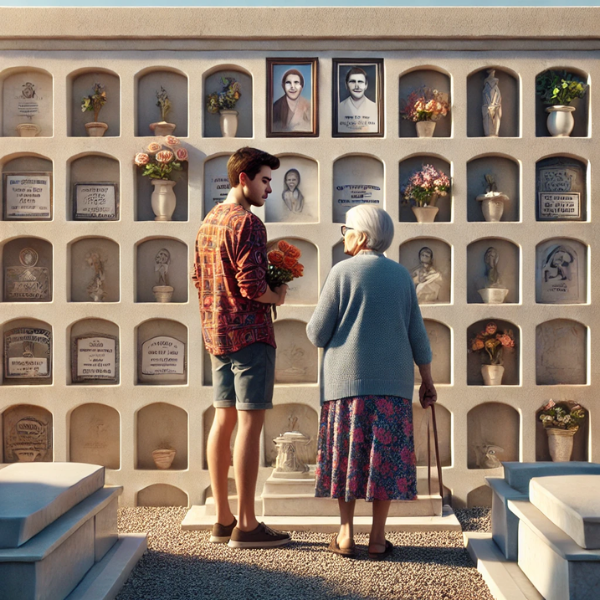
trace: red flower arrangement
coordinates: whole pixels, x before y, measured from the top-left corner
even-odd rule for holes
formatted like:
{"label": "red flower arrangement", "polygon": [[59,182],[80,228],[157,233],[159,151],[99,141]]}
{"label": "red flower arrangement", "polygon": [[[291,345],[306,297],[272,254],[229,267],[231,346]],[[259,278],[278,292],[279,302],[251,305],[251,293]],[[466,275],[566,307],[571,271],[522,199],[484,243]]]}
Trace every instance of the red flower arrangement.
{"label": "red flower arrangement", "polygon": [[270,288],[273,289],[291,281],[295,278],[302,277],[304,266],[298,262],[302,252],[295,246],[289,243],[284,240],[280,240],[273,249],[268,252],[267,256],[269,264],[267,270],[267,282]]}

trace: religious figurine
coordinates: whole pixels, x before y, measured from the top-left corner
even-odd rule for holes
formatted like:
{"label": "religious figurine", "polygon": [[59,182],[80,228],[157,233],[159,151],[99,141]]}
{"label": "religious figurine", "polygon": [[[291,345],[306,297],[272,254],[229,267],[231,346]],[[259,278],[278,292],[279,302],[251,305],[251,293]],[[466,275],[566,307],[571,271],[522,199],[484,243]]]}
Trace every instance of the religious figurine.
{"label": "religious figurine", "polygon": [[416,288],[416,292],[419,303],[437,302],[438,297],[442,282],[442,274],[433,267],[433,251],[427,247],[422,247],[419,252],[419,257],[420,265],[410,273]]}
{"label": "religious figurine", "polygon": [[155,256],[155,264],[156,284],[153,288],[153,293],[157,302],[165,303],[170,302],[173,294],[174,288],[168,284],[168,273],[171,257],[169,250],[165,248],[161,248]]}
{"label": "religious figurine", "polygon": [[502,285],[497,265],[500,257],[498,250],[494,247],[489,247],[484,254],[485,276],[483,289],[479,289],[478,292],[481,296],[484,303],[497,304],[503,303],[506,296],[509,290]]}
{"label": "religious figurine", "polygon": [[504,208],[504,202],[509,200],[508,196],[502,192],[498,192],[494,176],[490,173],[485,175],[486,187],[486,193],[477,196],[476,200],[482,203],[482,210],[484,218],[488,222],[500,222]]}
{"label": "religious figurine", "polygon": [[299,188],[300,182],[301,180],[299,171],[296,169],[290,169],[285,173],[284,180],[284,190],[282,193],[282,198],[287,208],[292,212],[298,213],[302,212],[304,204],[304,197]]}
{"label": "religious figurine", "polygon": [[94,275],[87,287],[87,292],[94,302],[102,302],[106,296],[106,291],[104,290],[105,280],[104,263],[100,254],[98,251],[91,251],[86,254],[85,259],[88,265],[89,266],[94,269]]}
{"label": "religious figurine", "polygon": [[484,80],[484,84],[482,98],[482,111],[484,135],[488,137],[498,137],[502,114],[501,95],[494,69],[489,69],[487,78]]}

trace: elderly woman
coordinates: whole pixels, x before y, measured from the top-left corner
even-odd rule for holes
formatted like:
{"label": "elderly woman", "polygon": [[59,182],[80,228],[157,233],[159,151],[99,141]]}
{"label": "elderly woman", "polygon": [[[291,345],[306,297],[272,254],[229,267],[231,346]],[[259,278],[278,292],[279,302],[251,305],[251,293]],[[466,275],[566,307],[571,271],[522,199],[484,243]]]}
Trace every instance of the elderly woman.
{"label": "elderly woman", "polygon": [[305,84],[303,74],[296,69],[290,69],[283,74],[281,85],[284,92],[283,96],[273,103],[273,132],[296,132],[311,131],[312,127],[311,122],[312,115],[311,110],[311,104],[308,99],[301,95]]}
{"label": "elderly woman", "polygon": [[412,401],[414,382],[414,362],[418,365],[423,380],[418,394],[423,408],[435,403],[437,396],[431,374],[431,351],[410,273],[402,266],[381,254],[391,245],[394,229],[390,216],[382,209],[361,205],[347,211],[347,225],[342,227],[345,253],[353,257],[334,266],[328,275],[317,306],[307,328],[308,337],[316,346],[324,348],[323,378],[324,395],[319,430],[316,496],[337,498],[341,517],[341,530],[331,540],[329,551],[346,556],[354,557],[353,520],[356,499],[365,499],[373,504],[373,519],[368,548],[370,559],[381,559],[390,554],[394,547],[385,538],[385,526],[391,500],[413,500],[416,496],[416,473],[412,421]]}

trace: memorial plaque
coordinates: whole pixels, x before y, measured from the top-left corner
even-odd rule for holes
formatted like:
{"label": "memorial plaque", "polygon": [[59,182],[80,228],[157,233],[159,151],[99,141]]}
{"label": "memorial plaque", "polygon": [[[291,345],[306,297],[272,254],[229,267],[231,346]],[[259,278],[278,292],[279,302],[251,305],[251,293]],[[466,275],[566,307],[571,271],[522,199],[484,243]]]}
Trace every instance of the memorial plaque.
{"label": "memorial plaque", "polygon": [[210,178],[210,184],[210,200],[213,206],[222,202],[226,199],[230,189],[229,179],[226,173],[223,173]]}
{"label": "memorial plaque", "polygon": [[579,292],[579,257],[574,248],[569,245],[554,245],[548,248],[543,258],[540,266],[541,274],[541,303],[564,303],[580,301]]}
{"label": "memorial plaque", "polygon": [[117,185],[113,183],[82,183],[74,185],[73,204],[73,220],[118,220]]}
{"label": "memorial plaque", "polygon": [[142,344],[142,374],[147,375],[183,375],[185,372],[185,344],[177,339],[166,336],[157,336],[148,340]]}
{"label": "memorial plaque", "polygon": [[36,267],[39,258],[38,253],[33,248],[23,248],[19,254],[19,260],[22,266],[7,266],[5,270],[5,301],[45,301],[50,299],[50,283],[49,270],[45,267]]}
{"label": "memorial plaque", "polygon": [[538,181],[538,220],[582,220],[581,191],[585,186],[585,174],[583,169],[580,165],[560,160],[554,164],[547,165],[538,167],[537,173]]}
{"label": "memorial plaque", "polygon": [[52,336],[51,331],[40,328],[30,328],[24,327],[10,330],[5,333],[5,378],[51,378],[51,342]]}
{"label": "memorial plaque", "polygon": [[6,220],[20,220],[24,219],[41,220],[51,219],[52,191],[52,174],[47,172],[41,173],[24,173],[4,173],[4,216]]}
{"label": "memorial plaque", "polygon": [[569,219],[575,219],[579,220],[581,217],[581,197],[580,193],[567,193],[567,194],[548,192],[540,192],[538,195],[540,220]]}
{"label": "memorial plaque", "polygon": [[103,334],[93,334],[79,337],[73,341],[72,360],[72,382],[95,381],[99,380],[110,383],[118,383],[118,341],[116,337]]}
{"label": "memorial plaque", "polygon": [[8,463],[21,462],[52,462],[52,415],[46,410],[40,407],[25,405],[19,405],[7,410],[4,414],[4,421],[3,425],[4,435],[4,462]]}

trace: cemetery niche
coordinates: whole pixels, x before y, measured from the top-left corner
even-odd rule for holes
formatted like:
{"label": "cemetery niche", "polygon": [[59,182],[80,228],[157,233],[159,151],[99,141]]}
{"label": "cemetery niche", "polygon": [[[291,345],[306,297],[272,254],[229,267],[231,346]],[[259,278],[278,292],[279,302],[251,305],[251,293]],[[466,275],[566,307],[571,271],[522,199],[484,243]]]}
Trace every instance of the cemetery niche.
{"label": "cemetery niche", "polygon": [[19,385],[47,385],[52,383],[52,332],[48,325],[42,322],[29,319],[19,319],[5,325],[3,337],[4,365],[4,384]]}
{"label": "cemetery niche", "polygon": [[275,370],[275,384],[288,384],[317,383],[317,370],[318,356],[317,349],[308,339],[306,333],[306,322],[288,319],[274,321],[275,336],[278,341]]}
{"label": "cemetery niche", "polygon": [[71,302],[118,302],[120,298],[119,279],[119,247],[117,243],[107,238],[83,238],[70,245],[71,269]]}
{"label": "cemetery niche", "polygon": [[[430,343],[432,354],[431,370],[433,379],[436,384],[452,384],[451,360],[452,352],[451,331],[449,327],[443,323],[436,321],[432,319],[424,318],[424,322],[426,330]],[[415,385],[419,385],[422,381],[419,368],[415,365],[414,369]]]}
{"label": "cemetery niche", "polygon": [[69,461],[74,462],[97,464],[110,469],[120,469],[120,414],[113,408],[104,404],[94,403],[88,403],[77,407],[71,413],[69,421]]}
{"label": "cemetery niche", "polygon": [[[204,163],[204,188],[203,217],[218,204],[225,200],[230,189],[230,185],[227,170],[227,162],[230,155],[222,155],[207,159]],[[271,200],[273,199],[273,195],[271,195]]]}
{"label": "cemetery niche", "polygon": [[536,302],[546,304],[581,304],[586,302],[587,292],[586,280],[587,260],[587,247],[577,240],[567,239],[551,239],[536,246]]}
{"label": "cemetery niche", "polygon": [[185,340],[187,340],[187,328],[179,322],[163,319],[153,319],[140,324],[137,331],[138,384],[155,385],[180,385],[187,383],[187,346]]}
{"label": "cemetery niche", "polygon": [[53,462],[53,421],[52,414],[42,407],[31,405],[17,405],[5,410],[2,416],[3,436],[3,463],[28,462]]}
{"label": "cemetery niche", "polygon": [[49,242],[36,238],[18,238],[9,242],[5,245],[3,254],[4,288],[4,302],[50,302],[52,298],[52,247]]}

